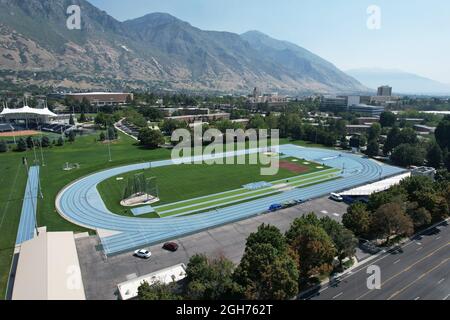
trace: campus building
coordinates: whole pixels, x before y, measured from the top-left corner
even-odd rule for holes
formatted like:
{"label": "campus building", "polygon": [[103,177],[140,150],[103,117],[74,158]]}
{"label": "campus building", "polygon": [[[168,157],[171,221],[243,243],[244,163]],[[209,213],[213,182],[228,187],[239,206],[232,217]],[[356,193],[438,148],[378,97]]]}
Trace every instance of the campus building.
{"label": "campus building", "polygon": [[382,86],[378,87],[377,92],[377,96],[389,97],[392,96],[392,87],[385,85],[386,86]]}
{"label": "campus building", "polygon": [[355,113],[366,116],[373,117],[380,116],[385,109],[385,107],[381,106],[376,106],[368,105],[364,103],[360,103],[361,98],[357,96],[327,96],[321,98],[320,110],[326,112],[346,112]]}
{"label": "campus building", "polygon": [[75,93],[65,94],[64,96],[75,100],[81,103],[83,99],[87,99],[91,105],[96,106],[109,106],[125,104],[129,100],[133,101],[134,97],[132,93],[125,93],[103,92],[90,92],[86,93]]}

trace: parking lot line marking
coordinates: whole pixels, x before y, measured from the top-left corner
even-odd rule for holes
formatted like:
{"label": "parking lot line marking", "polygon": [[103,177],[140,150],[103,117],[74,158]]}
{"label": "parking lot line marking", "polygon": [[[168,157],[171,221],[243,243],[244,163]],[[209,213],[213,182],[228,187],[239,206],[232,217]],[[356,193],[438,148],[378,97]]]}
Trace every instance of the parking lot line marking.
{"label": "parking lot line marking", "polygon": [[415,301],[420,300],[420,297],[417,297],[414,299]]}
{"label": "parking lot line marking", "polygon": [[447,300],[449,298],[450,294],[447,295],[447,296],[443,298],[443,300]]}
{"label": "parking lot line marking", "polygon": [[343,292],[342,292],[338,294],[331,299],[335,299],[340,296],[343,295]]}
{"label": "parking lot line marking", "polygon": [[419,251],[423,249],[423,247],[420,247],[415,250],[418,251]]}
{"label": "parking lot line marking", "polygon": [[446,280],[444,279],[446,278],[442,278],[442,279],[438,281],[438,285],[439,285]]}
{"label": "parking lot line marking", "polygon": [[401,260],[402,259],[399,259],[393,263],[396,264],[400,262]]}

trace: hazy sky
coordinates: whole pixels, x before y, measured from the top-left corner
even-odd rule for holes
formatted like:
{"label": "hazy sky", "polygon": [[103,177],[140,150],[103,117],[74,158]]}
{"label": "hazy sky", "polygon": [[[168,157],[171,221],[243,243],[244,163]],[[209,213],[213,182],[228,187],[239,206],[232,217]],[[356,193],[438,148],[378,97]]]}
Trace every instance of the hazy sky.
{"label": "hazy sky", "polygon": [[[365,67],[372,67],[404,70],[450,84],[450,1],[444,0],[266,0],[88,0],[120,21],[139,17],[152,12],[167,12],[201,29],[227,31],[241,33],[250,30],[258,30],[278,39],[287,40],[308,49],[335,64],[343,70]],[[367,21],[370,17],[366,10],[373,4],[381,9],[381,29],[372,30],[367,27]]]}

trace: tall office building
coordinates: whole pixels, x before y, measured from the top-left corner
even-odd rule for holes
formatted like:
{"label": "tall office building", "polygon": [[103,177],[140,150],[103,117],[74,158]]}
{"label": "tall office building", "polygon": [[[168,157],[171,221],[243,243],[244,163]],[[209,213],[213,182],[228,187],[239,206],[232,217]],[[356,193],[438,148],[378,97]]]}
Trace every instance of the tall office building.
{"label": "tall office building", "polygon": [[378,89],[377,96],[392,96],[392,87],[388,86],[379,86]]}

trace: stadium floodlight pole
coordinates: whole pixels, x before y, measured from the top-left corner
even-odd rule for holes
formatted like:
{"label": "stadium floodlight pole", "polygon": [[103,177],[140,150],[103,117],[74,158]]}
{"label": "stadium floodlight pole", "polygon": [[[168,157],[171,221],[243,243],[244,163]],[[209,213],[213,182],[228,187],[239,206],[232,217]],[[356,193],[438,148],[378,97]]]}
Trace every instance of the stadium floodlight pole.
{"label": "stadium floodlight pole", "polygon": [[106,125],[106,132],[108,141],[107,146],[108,146],[109,162],[112,162],[111,151],[110,147],[110,143],[109,128],[107,124]]}
{"label": "stadium floodlight pole", "polygon": [[31,138],[32,144],[33,145],[34,159],[35,164],[36,164],[38,163],[37,156],[36,152],[35,147],[34,139]]}

